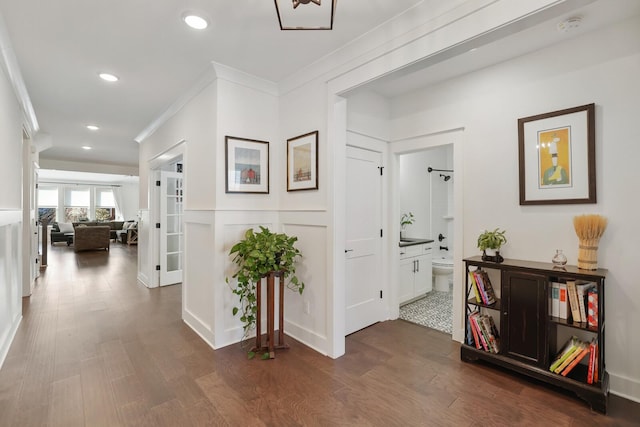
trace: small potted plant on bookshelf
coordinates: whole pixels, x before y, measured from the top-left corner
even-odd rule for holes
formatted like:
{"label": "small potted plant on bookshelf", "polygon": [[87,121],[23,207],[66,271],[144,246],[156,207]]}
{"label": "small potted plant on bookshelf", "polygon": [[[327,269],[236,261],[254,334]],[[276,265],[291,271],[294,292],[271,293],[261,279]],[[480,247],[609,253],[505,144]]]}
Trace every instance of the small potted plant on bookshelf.
{"label": "small potted plant on bookshelf", "polygon": [[409,225],[413,224],[415,220],[414,216],[412,212],[408,212],[410,213],[404,213],[402,214],[400,223],[401,227],[400,235],[400,239],[404,239],[406,236],[406,226]]}
{"label": "small potted plant on bookshelf", "polygon": [[[230,250],[230,255],[234,256],[233,261],[238,269],[231,277],[237,281],[236,286],[232,288],[229,277],[225,278],[233,293],[239,297],[239,306],[233,307],[232,312],[234,316],[240,313],[244,331],[244,340],[251,331],[255,329],[258,310],[256,292],[256,284],[271,272],[282,272],[282,280],[288,280],[287,287],[292,290],[302,294],[305,286],[295,275],[296,269],[295,262],[302,253],[293,245],[298,239],[294,236],[289,236],[284,233],[273,233],[267,228],[260,226],[260,231],[256,232],[252,229],[247,230],[243,239],[236,243]],[[255,357],[255,351],[248,351],[249,358]],[[261,358],[265,359],[269,357],[269,353],[265,353]],[[262,331],[256,331],[257,335]]]}
{"label": "small potted plant on bookshelf", "polygon": [[492,231],[486,230],[478,236],[477,245],[482,252],[482,259],[485,261],[501,262],[505,259],[500,255],[499,251],[502,245],[506,244],[507,240],[505,236],[506,231],[498,228]]}

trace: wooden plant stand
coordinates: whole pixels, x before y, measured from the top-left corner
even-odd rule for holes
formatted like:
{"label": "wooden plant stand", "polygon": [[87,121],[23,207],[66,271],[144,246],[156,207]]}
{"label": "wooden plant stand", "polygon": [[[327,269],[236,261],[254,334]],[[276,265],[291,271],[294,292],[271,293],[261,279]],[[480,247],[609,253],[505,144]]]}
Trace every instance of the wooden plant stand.
{"label": "wooden plant stand", "polygon": [[[266,276],[267,282],[267,324],[266,345],[262,345],[261,320],[262,322],[261,305],[261,286],[262,280],[257,283],[256,293],[257,305],[256,332],[256,343],[252,351],[262,353],[268,351],[270,360],[275,358],[275,349],[288,349],[289,347],[284,341],[284,271],[271,272]],[[279,277],[279,320],[278,345],[275,344],[275,324],[274,319],[275,313],[275,283],[274,285],[275,277]]]}

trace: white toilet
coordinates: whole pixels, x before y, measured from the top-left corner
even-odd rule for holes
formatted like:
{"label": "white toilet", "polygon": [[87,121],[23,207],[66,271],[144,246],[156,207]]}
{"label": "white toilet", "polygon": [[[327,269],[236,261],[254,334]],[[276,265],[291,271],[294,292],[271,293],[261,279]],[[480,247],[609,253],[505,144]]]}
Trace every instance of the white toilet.
{"label": "white toilet", "polygon": [[434,258],[432,261],[432,271],[434,278],[434,290],[444,292],[449,292],[452,284],[453,276],[453,259],[449,258]]}

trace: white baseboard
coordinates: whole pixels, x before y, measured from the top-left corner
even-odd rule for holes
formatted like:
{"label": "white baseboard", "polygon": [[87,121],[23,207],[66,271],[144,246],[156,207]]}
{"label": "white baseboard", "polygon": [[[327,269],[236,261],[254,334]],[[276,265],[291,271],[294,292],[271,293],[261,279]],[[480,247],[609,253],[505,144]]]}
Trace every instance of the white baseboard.
{"label": "white baseboard", "polygon": [[1,343],[0,348],[0,369],[1,369],[5,361],[9,351],[11,345],[14,339],[22,319],[22,315],[20,314],[14,322],[6,337],[5,341]]}
{"label": "white baseboard", "polygon": [[640,403],[640,382],[639,380],[620,375],[609,372],[610,384],[610,393],[632,401]]}
{"label": "white baseboard", "polygon": [[215,333],[195,316],[194,316],[186,310],[183,309],[182,316],[182,320],[213,349],[216,350],[215,341]]}
{"label": "white baseboard", "polygon": [[285,319],[285,327],[284,331],[286,335],[288,335],[307,346],[326,356],[327,354],[326,349],[328,348],[327,337],[318,334],[308,329],[302,327]]}

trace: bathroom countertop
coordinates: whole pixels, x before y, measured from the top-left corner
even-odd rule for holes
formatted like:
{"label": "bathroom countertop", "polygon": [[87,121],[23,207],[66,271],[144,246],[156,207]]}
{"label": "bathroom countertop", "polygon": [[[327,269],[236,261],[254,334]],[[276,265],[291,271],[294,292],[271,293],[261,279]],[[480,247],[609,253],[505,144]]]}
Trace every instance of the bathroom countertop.
{"label": "bathroom countertop", "polygon": [[435,241],[432,239],[410,238],[402,238],[399,243],[399,247],[404,247],[408,246],[419,245],[428,243],[432,243]]}

